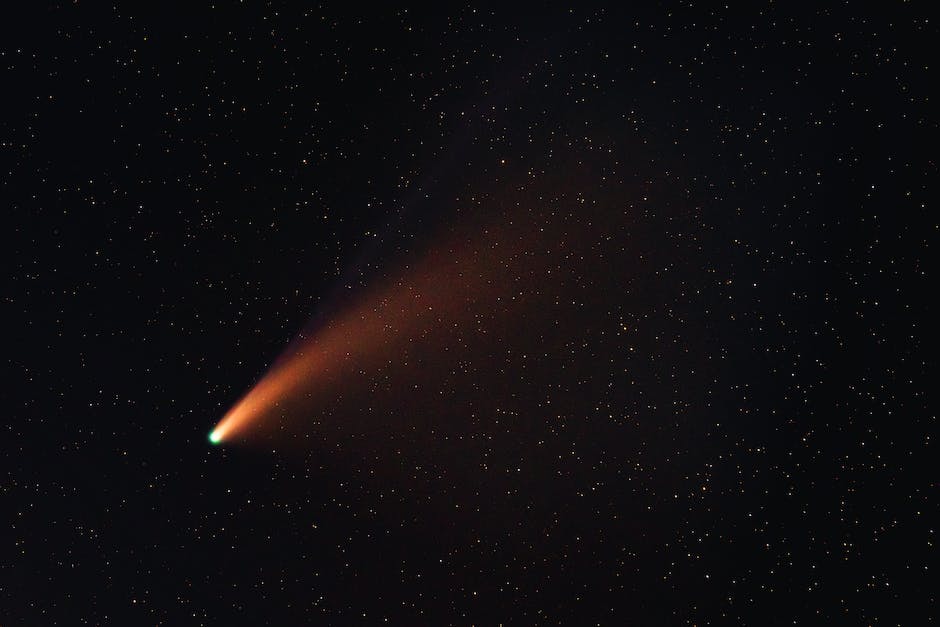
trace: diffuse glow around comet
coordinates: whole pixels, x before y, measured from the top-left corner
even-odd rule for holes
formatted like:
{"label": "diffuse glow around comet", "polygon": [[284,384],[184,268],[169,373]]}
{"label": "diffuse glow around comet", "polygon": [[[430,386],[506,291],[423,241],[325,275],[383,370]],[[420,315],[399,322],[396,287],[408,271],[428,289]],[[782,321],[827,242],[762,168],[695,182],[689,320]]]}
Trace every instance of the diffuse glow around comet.
{"label": "diffuse glow around comet", "polygon": [[[320,418],[342,399],[358,408],[377,402],[399,404],[415,385],[451,386],[450,373],[465,372],[466,359],[478,359],[484,372],[500,372],[504,365],[489,362],[490,356],[507,350],[545,353],[547,341],[563,345],[572,338],[559,335],[565,327],[564,315],[573,323],[585,300],[620,291],[627,269],[612,272],[609,260],[620,253],[623,242],[610,235],[622,227],[623,214],[603,204],[585,204],[579,195],[550,197],[524,181],[516,185],[496,181],[496,188],[479,191],[472,200],[475,208],[491,203],[491,211],[469,210],[436,237],[425,252],[391,265],[325,321],[300,333],[262,377],[227,412],[208,436],[211,443],[219,444],[246,438],[263,426],[284,430],[288,421],[304,416]],[[583,174],[594,179],[587,166],[575,164],[565,171],[574,190]],[[417,400],[425,405],[441,397],[440,389]],[[375,395],[378,386],[389,391],[380,402]]]}
{"label": "diffuse glow around comet", "polygon": [[385,276],[333,319],[306,337],[298,338],[259,381],[227,412],[208,437],[211,443],[220,444],[247,433],[251,427],[276,416],[284,408],[315,397],[320,392],[336,385],[338,378],[353,370],[378,366],[400,356],[408,343],[460,325],[480,315],[503,315],[519,307],[524,300],[507,268],[512,267],[516,275],[532,271],[540,258],[531,254],[533,249],[543,245],[545,230],[517,219],[493,228],[479,227],[473,236],[454,238],[432,249],[415,263],[406,266],[394,276]]}

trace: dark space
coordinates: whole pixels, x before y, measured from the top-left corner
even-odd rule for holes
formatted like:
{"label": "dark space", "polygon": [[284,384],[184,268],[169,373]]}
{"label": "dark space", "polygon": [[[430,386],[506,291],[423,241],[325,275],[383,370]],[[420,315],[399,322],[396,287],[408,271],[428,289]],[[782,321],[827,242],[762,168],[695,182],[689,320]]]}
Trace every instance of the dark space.
{"label": "dark space", "polygon": [[[937,118],[930,104],[938,33],[927,3],[618,3],[608,8],[490,5],[414,6],[238,2],[182,5],[74,3],[28,4],[3,19],[0,148],[4,421],[1,482],[0,625],[777,625],[914,625],[934,622],[935,416],[927,388],[935,373],[932,345]],[[300,336],[314,342],[331,331],[362,351],[338,358],[259,424],[214,447],[206,436]]]}

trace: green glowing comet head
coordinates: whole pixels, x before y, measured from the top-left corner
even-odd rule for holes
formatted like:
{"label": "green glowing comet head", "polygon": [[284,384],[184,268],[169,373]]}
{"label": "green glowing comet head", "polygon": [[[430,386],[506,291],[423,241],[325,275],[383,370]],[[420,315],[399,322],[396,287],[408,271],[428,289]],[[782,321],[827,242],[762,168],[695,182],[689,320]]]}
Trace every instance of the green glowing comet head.
{"label": "green glowing comet head", "polygon": [[221,436],[217,431],[213,431],[208,435],[209,441],[213,444],[218,444],[221,440]]}

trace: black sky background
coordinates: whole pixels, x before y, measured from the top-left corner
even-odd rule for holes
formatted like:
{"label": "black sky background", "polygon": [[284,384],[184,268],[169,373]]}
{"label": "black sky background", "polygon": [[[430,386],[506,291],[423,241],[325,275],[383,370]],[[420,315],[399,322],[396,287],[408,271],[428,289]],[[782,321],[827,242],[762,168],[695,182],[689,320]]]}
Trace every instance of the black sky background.
{"label": "black sky background", "polygon": [[[936,117],[929,101],[936,33],[926,2],[818,7],[772,3],[623,6],[617,9],[457,5],[434,8],[327,4],[235,3],[167,8],[55,3],[7,16],[0,52],[5,87],[0,121],[5,405],[1,482],[0,623],[5,625],[140,624],[927,624],[935,614],[933,527],[932,323]],[[316,422],[293,416],[289,436],[213,448],[205,438],[215,423],[311,319],[325,320],[442,237],[521,220],[568,244],[571,255],[526,251],[564,278],[536,280],[525,263],[505,267],[522,294],[540,304],[507,328],[500,307],[484,312],[480,329],[456,328],[446,356],[426,347],[416,375],[381,372],[382,382],[323,408]]]}

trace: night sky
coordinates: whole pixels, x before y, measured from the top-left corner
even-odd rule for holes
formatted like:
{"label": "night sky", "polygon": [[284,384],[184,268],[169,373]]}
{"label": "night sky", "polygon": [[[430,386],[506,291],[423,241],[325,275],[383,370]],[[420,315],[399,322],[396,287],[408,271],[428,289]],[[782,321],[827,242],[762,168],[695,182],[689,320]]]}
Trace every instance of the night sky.
{"label": "night sky", "polygon": [[[604,9],[467,5],[412,7],[233,2],[164,8],[161,3],[41,3],[3,19],[0,163],[4,412],[0,467],[0,625],[612,625],[926,625],[936,612],[934,533],[936,493],[933,324],[937,115],[930,101],[938,30],[925,2],[842,3],[832,7],[764,1],[733,7],[708,2]],[[211,430],[256,389],[271,390],[238,431],[212,444]]]}

